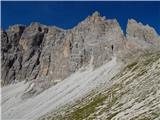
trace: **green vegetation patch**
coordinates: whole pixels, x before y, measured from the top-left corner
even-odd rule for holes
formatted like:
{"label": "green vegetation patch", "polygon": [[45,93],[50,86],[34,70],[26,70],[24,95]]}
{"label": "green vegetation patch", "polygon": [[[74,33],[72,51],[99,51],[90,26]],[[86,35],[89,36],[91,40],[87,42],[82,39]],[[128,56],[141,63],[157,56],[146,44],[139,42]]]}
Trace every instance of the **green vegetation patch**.
{"label": "green vegetation patch", "polygon": [[136,61],[132,62],[132,63],[127,65],[126,67],[127,69],[131,69],[138,64],[137,61]]}
{"label": "green vegetation patch", "polygon": [[65,119],[72,120],[81,120],[88,117],[90,114],[95,112],[96,108],[97,107],[103,103],[103,102],[107,97],[108,96],[99,95],[94,99],[92,100],[94,101],[92,101],[88,104],[82,107],[78,108],[69,114]]}

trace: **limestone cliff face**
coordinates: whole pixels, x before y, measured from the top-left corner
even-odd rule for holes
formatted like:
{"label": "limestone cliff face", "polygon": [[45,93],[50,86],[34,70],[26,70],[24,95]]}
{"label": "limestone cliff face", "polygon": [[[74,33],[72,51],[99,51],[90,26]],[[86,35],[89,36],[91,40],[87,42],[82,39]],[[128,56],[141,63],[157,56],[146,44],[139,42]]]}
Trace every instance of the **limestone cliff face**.
{"label": "limestone cliff face", "polygon": [[144,48],[157,47],[157,49],[159,48],[160,44],[160,38],[157,33],[154,29],[155,28],[153,28],[148,25],[144,25],[141,23],[137,23],[135,20],[131,19],[129,21],[128,19],[127,30],[127,39],[131,41],[133,41],[138,44],[141,48]]}
{"label": "limestone cliff face", "polygon": [[[17,78],[18,80],[20,76],[18,76],[20,74],[22,66],[22,55],[21,46],[19,45],[19,41],[22,34],[25,28],[24,26],[20,25],[14,25],[16,26],[9,27],[9,29],[5,32],[6,31],[1,31],[1,44],[2,42],[1,51],[1,60],[2,76],[2,80],[5,82],[9,81],[11,82]],[[14,76],[16,75],[17,73],[17,76]]]}
{"label": "limestone cliff face", "polygon": [[1,39],[2,43],[1,50],[2,52],[1,57],[2,65],[1,63],[2,73],[2,84],[8,84],[16,81],[29,80],[36,80],[34,81],[43,80],[62,80],[71,74],[79,69],[91,64],[96,68],[100,66],[111,59],[113,55],[119,56],[123,56],[130,55],[134,52],[139,51],[143,51],[151,49],[158,49],[160,45],[160,38],[154,29],[148,26],[149,25],[145,26],[139,23],[132,19],[128,21],[127,30],[127,38],[123,33],[120,27],[118,22],[114,19],[115,20],[108,20],[104,17],[101,17],[99,13],[95,12],[93,15],[89,16],[72,29],[68,30],[64,30],[56,27],[47,26],[37,23],[33,23],[28,26],[18,25],[11,26],[7,31],[1,30]]}

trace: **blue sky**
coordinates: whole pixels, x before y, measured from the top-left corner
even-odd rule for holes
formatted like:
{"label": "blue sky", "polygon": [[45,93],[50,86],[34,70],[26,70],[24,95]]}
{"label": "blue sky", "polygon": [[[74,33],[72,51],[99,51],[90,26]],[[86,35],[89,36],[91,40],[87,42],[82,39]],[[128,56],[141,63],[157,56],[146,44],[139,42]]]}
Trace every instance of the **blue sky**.
{"label": "blue sky", "polygon": [[125,2],[111,2],[103,1],[99,2],[97,1],[87,2],[83,1],[79,2],[67,2],[43,1],[35,2],[31,1],[25,2],[23,1],[19,2],[13,1],[15,2],[8,2],[7,1],[0,3],[2,4],[1,9],[1,17],[2,21],[1,26],[3,29],[7,29],[9,25],[19,24],[23,24],[28,25],[32,22],[39,22],[43,24],[50,25],[55,25],[62,28],[67,29],[71,28],[78,24],[80,21],[84,20],[87,16],[92,14],[96,10],[100,12],[102,16],[106,16],[107,19],[111,19],[116,18],[118,21],[123,30],[125,31],[127,22],[128,19],[132,18],[144,24],[148,24],[156,29],[157,32],[160,33],[160,2]]}

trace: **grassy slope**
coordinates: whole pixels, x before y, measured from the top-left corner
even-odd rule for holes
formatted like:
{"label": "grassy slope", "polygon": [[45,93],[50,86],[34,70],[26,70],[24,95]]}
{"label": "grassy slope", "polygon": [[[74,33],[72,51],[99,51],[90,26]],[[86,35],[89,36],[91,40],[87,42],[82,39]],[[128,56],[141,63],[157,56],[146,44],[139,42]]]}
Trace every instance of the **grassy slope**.
{"label": "grassy slope", "polygon": [[154,53],[156,54],[151,54],[145,55],[136,60],[134,60],[127,65],[122,71],[113,78],[111,79],[116,83],[112,85],[103,92],[99,93],[93,95],[93,92],[91,95],[80,101],[75,106],[69,107],[67,111],[64,112],[64,114],[52,114],[52,113],[46,116],[47,120],[80,120],[84,119],[89,120],[97,119],[108,120],[120,118],[118,119],[122,120],[127,119],[127,120],[131,119],[132,120],[152,120],[160,117],[160,109],[156,106],[160,105],[159,98],[160,100],[159,93],[160,89],[159,89],[158,85],[160,85],[160,53]]}

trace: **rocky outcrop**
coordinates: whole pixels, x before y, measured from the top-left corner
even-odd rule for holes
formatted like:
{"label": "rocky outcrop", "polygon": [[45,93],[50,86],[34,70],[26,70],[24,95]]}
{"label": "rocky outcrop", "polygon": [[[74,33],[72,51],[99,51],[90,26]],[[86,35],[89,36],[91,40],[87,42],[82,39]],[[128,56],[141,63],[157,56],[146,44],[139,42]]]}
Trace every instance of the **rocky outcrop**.
{"label": "rocky outcrop", "polygon": [[108,20],[104,17],[101,17],[99,13],[95,12],[93,15],[89,16],[72,29],[68,30],[64,30],[53,26],[54,27],[47,26],[37,23],[32,23],[28,26],[19,25],[11,26],[6,32],[1,29],[2,48],[1,46],[2,55],[1,53],[2,69],[2,84],[8,84],[16,81],[29,80],[41,81],[46,80],[53,81],[58,80],[62,80],[74,72],[80,69],[85,67],[90,64],[95,68],[100,66],[108,61],[114,56],[121,56],[121,58],[132,55],[138,51],[144,51],[147,49],[157,49],[160,45],[160,38],[154,29],[148,26],[149,25],[145,26],[139,23],[132,19],[128,21],[127,30],[127,38],[123,33],[120,27],[118,22],[114,19],[115,20]]}
{"label": "rocky outcrop", "polygon": [[131,19],[129,21],[128,19],[127,30],[127,39],[131,41],[133,41],[142,48],[147,48],[154,47],[152,48],[156,47],[156,49],[158,49],[160,45],[160,38],[157,33],[154,29],[155,28],[153,28],[148,25],[144,25],[141,23],[139,22],[138,24],[135,20]]}
{"label": "rocky outcrop", "polygon": [[15,76],[19,74],[20,74],[22,66],[22,57],[21,46],[19,45],[19,41],[23,32],[25,28],[24,26],[20,25],[14,25],[16,26],[12,26],[6,31],[8,32],[2,31],[1,32],[1,41],[2,45],[1,50],[1,61],[2,75],[2,79],[4,84],[6,83],[10,83],[17,79],[19,79],[19,76]]}

